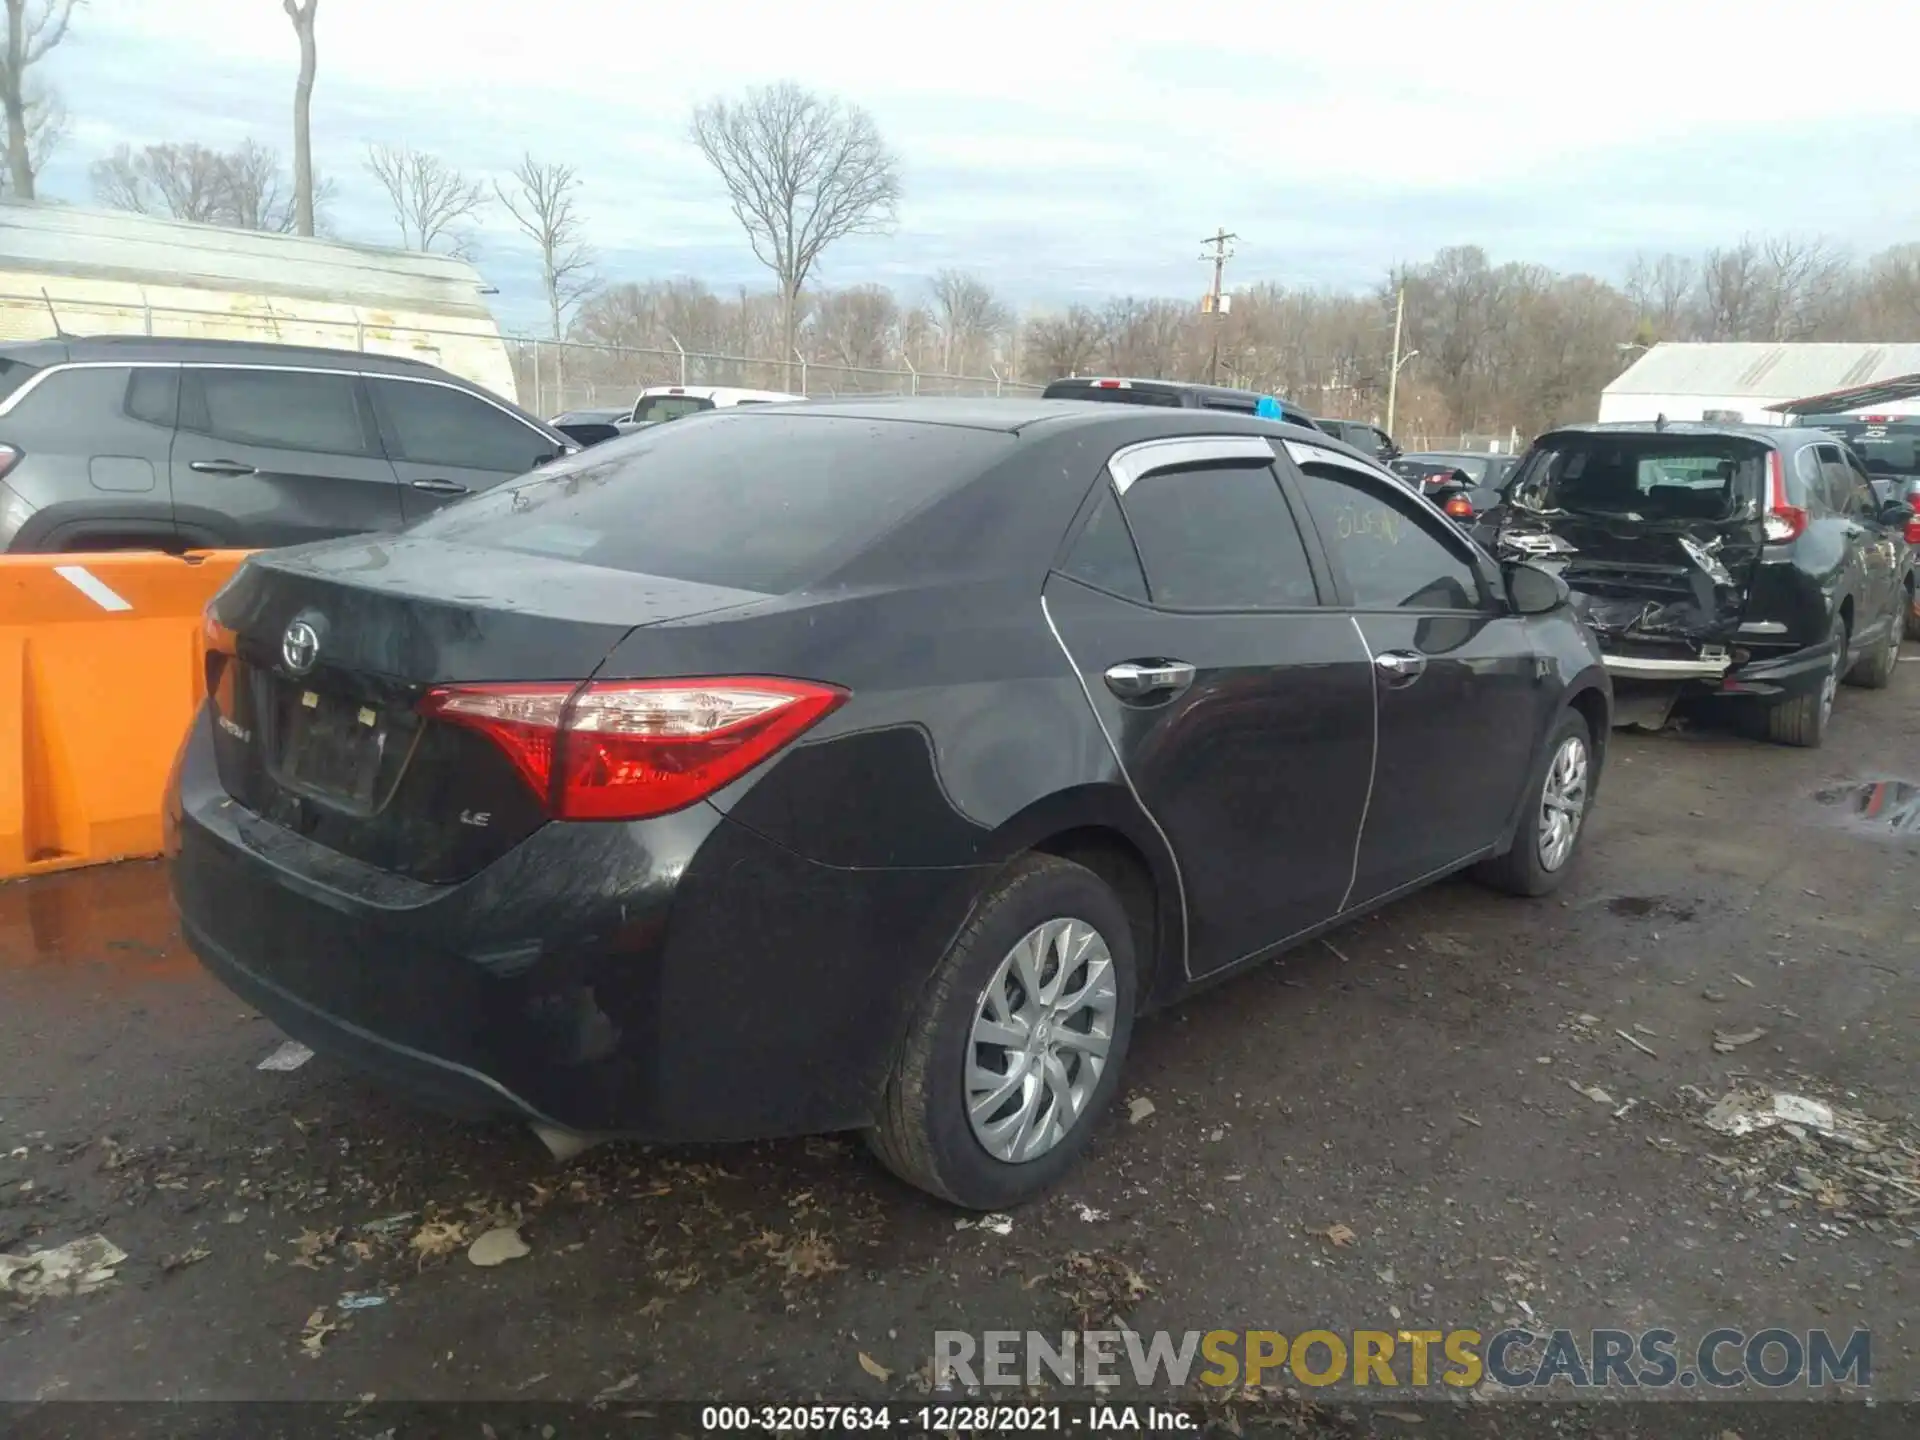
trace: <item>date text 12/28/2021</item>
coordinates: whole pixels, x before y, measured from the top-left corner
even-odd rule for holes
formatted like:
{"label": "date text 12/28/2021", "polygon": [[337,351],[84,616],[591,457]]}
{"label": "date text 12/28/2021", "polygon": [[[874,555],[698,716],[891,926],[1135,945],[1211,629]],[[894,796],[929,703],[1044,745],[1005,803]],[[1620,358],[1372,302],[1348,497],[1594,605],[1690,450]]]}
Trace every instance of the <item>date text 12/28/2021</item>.
{"label": "date text 12/28/2021", "polygon": [[1198,1431],[1204,1422],[1196,1408],[1174,1405],[1084,1403],[1036,1405],[914,1403],[867,1405],[796,1404],[707,1406],[701,1410],[701,1429],[708,1433],[843,1433],[865,1431],[922,1434],[999,1432],[1074,1433],[1090,1435]]}

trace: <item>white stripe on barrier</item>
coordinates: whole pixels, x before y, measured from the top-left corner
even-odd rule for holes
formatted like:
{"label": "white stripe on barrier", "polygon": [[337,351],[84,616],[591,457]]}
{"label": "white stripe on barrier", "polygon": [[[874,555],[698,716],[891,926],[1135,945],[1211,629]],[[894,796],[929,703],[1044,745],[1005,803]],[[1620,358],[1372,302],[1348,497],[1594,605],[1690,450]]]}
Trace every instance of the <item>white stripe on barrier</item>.
{"label": "white stripe on barrier", "polygon": [[126,611],[133,608],[130,602],[92,574],[83,566],[67,565],[55,567],[55,572],[103,609],[109,611]]}

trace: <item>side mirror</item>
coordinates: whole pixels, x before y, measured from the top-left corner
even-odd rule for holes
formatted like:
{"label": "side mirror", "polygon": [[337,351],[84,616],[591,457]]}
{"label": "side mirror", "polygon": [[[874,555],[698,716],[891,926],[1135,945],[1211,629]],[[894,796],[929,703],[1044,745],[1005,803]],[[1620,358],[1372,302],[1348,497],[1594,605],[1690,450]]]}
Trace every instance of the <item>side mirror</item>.
{"label": "side mirror", "polygon": [[1905,500],[1895,499],[1883,503],[1879,513],[1879,520],[1882,525],[1891,528],[1904,528],[1916,519],[1920,519],[1920,510],[1916,510]]}
{"label": "side mirror", "polygon": [[1523,561],[1506,561],[1502,567],[1507,598],[1514,611],[1522,616],[1548,613],[1569,602],[1571,592],[1564,579],[1531,563]]}

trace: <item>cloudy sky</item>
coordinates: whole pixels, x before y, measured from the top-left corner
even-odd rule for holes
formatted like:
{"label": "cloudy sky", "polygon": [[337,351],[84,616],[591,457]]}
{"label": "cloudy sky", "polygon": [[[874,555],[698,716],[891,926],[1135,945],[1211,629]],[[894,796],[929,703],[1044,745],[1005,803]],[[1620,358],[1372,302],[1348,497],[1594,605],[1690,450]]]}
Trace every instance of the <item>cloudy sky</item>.
{"label": "cloudy sky", "polygon": [[[879,280],[910,294],[941,266],[970,267],[1025,305],[1128,294],[1200,294],[1208,280],[1198,241],[1220,224],[1241,235],[1228,281],[1366,287],[1390,265],[1454,243],[1480,243],[1494,255],[1616,274],[1636,249],[1695,251],[1754,231],[1822,234],[1861,252],[1920,237],[1920,92],[1879,46],[1920,25],[1883,0],[1826,0],[1805,54],[1780,37],[1808,34],[1808,10],[1767,0],[1616,0],[1602,7],[1355,0],[1333,6],[1194,0],[1171,5],[990,0],[943,6],[833,0],[635,6],[611,0],[319,0],[315,162],[340,188],[332,223],[346,239],[393,240],[384,200],[363,168],[369,141],[412,144],[477,175],[503,174],[523,151],[576,164],[603,273],[612,280],[694,275],[717,287],[762,281],[714,178],[684,135],[692,104],[755,84],[790,78],[867,106],[900,156],[905,197],[893,236],[849,241],[826,254],[825,284]],[[42,180],[47,194],[86,202],[88,163],[121,142],[196,141],[225,148],[251,136],[288,152],[297,44],[278,0],[93,0],[45,70],[74,117],[68,141]],[[504,324],[538,324],[533,256],[497,214],[477,237]]]}

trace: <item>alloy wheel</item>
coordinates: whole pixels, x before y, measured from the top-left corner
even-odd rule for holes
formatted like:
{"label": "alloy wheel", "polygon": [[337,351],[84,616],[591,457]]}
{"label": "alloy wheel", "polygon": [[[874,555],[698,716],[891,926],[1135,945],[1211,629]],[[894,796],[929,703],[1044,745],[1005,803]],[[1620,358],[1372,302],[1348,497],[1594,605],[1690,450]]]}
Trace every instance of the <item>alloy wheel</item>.
{"label": "alloy wheel", "polygon": [[1559,871],[1571,855],[1587,808],[1589,785],[1589,761],[1587,742],[1579,735],[1569,735],[1561,742],[1550,763],[1542,793],[1537,842],[1541,867],[1548,872]]}
{"label": "alloy wheel", "polygon": [[1036,1160],[1056,1147],[1082,1118],[1106,1067],[1119,1000],[1114,965],[1107,942],[1092,925],[1074,918],[1054,918],[1034,928],[1006,954],[979,999],[969,1039],[964,1086],[968,1117],[975,1138],[994,1159],[1015,1164]]}

